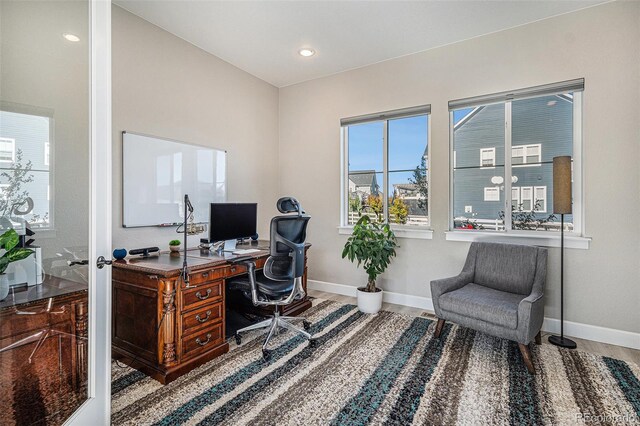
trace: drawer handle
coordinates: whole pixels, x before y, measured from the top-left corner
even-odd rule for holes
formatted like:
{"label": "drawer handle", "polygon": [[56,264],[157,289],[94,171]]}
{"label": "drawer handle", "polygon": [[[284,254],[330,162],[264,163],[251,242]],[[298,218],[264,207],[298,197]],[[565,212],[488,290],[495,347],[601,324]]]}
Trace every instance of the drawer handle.
{"label": "drawer handle", "polygon": [[236,268],[234,267],[231,268],[231,273],[232,273],[236,272]]}
{"label": "drawer handle", "polygon": [[198,338],[196,339],[196,343],[201,346],[205,346],[206,345],[210,342],[211,335],[209,332],[207,335],[207,340],[203,342]]}
{"label": "drawer handle", "polygon": [[202,278],[206,278],[204,279],[208,278],[209,274],[208,272],[205,272],[201,274]]}
{"label": "drawer handle", "polygon": [[203,323],[207,321],[211,315],[211,311],[209,309],[206,313],[206,317],[201,319],[200,314],[197,314],[195,318],[195,319],[201,323]]}
{"label": "drawer handle", "polygon": [[195,295],[196,297],[201,300],[207,300],[211,293],[211,289],[207,289],[206,296],[202,296],[201,292],[199,290]]}

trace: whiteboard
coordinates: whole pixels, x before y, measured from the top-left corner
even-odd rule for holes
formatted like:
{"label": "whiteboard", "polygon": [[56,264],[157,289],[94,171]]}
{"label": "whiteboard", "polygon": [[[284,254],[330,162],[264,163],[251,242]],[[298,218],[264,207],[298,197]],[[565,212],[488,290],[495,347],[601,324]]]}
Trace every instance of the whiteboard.
{"label": "whiteboard", "polygon": [[123,136],[123,181],[123,227],[164,226],[178,225],[184,221],[184,195],[188,194],[194,209],[194,222],[199,223],[209,223],[209,204],[213,202],[226,202],[226,151],[124,131]]}

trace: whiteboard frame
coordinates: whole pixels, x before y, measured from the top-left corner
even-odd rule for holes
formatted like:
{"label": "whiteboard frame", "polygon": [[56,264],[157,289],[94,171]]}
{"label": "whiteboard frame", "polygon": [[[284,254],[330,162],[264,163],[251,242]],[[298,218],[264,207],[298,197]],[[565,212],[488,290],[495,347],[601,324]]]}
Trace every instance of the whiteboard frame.
{"label": "whiteboard frame", "polygon": [[[215,147],[181,141],[172,139],[148,134],[144,133],[124,130],[121,133],[121,171],[120,175],[121,181],[121,197],[122,201],[121,206],[121,213],[122,228],[127,229],[158,227],[160,228],[178,226],[184,222],[169,223],[150,225],[146,225],[126,226],[124,222],[125,197],[124,166],[124,135],[127,134],[157,139],[180,144],[198,147],[220,151],[225,153],[224,161],[225,167],[225,185],[224,200],[221,202],[228,202],[228,184],[227,180],[228,160],[227,158],[228,152],[227,150]],[[193,222],[199,224],[204,223],[208,224],[208,222]]]}

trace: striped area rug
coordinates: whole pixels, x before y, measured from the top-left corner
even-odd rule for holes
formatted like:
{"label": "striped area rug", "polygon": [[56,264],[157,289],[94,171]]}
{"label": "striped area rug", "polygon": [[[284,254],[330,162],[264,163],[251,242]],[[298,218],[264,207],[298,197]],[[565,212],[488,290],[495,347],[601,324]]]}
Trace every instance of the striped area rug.
{"label": "striped area rug", "polygon": [[551,345],[531,346],[537,375],[529,376],[516,344],[447,323],[440,339],[433,339],[435,323],[427,318],[417,318],[384,311],[374,316],[360,313],[355,306],[329,301],[316,300],[306,316],[313,322],[312,331],[318,342],[311,347],[300,337],[285,333],[277,336],[269,362],[263,361],[260,348],[264,337],[262,333],[246,334],[241,345],[173,382],[164,386],[132,369],[113,366],[112,395],[112,424],[117,425],[352,425],[467,424],[471,425],[508,424],[640,424],[640,368],[634,364],[577,351],[562,350]]}

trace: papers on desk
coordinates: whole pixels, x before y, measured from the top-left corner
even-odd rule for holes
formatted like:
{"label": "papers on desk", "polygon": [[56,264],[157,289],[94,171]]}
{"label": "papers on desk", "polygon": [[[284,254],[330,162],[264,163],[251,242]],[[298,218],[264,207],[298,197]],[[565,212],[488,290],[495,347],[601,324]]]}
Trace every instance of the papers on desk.
{"label": "papers on desk", "polygon": [[241,250],[237,250],[233,251],[233,254],[236,255],[242,255],[249,254],[261,251],[257,249],[239,249]]}

